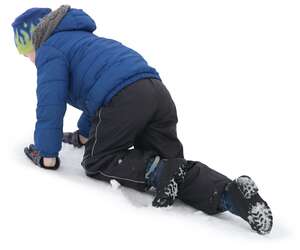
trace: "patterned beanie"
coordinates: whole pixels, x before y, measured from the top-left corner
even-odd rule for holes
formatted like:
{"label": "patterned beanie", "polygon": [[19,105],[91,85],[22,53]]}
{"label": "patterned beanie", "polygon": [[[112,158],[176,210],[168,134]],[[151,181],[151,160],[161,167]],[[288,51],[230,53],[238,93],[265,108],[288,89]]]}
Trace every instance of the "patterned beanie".
{"label": "patterned beanie", "polygon": [[51,12],[51,9],[47,8],[31,8],[26,11],[22,14],[16,18],[12,25],[14,32],[14,37],[16,46],[19,52],[19,53],[24,55],[34,50],[34,47],[32,41],[32,35],[38,24],[44,16],[45,16]]}

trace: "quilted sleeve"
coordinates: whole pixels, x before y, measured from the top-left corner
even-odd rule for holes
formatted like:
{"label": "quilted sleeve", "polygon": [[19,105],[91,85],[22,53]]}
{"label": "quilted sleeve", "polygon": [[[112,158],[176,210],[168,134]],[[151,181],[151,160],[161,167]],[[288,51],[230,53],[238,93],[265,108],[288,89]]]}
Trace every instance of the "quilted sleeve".
{"label": "quilted sleeve", "polygon": [[36,122],[34,136],[35,145],[43,157],[57,157],[61,147],[63,133],[63,120],[66,109],[66,102],[68,91],[68,86],[69,82],[68,77],[68,64],[66,59],[60,51],[50,46],[42,45],[37,51],[36,59],[37,73],[37,89],[36,91],[37,95]]}
{"label": "quilted sleeve", "polygon": [[78,126],[80,135],[85,136],[83,137],[88,138],[91,125],[91,121],[87,114],[86,114],[83,112],[80,117],[78,121],[77,126]]}

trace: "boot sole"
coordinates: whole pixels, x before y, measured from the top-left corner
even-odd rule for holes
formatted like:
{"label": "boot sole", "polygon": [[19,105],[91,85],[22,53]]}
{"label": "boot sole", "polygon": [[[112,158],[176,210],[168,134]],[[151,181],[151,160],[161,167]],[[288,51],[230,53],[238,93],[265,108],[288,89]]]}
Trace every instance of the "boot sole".
{"label": "boot sole", "polygon": [[254,181],[248,176],[241,176],[235,180],[237,186],[240,192],[245,199],[248,204],[248,212],[247,210],[248,215],[245,219],[250,225],[252,229],[258,233],[263,235],[268,233],[271,231],[273,224],[273,218],[271,210],[267,203],[260,197],[258,193],[258,189]]}

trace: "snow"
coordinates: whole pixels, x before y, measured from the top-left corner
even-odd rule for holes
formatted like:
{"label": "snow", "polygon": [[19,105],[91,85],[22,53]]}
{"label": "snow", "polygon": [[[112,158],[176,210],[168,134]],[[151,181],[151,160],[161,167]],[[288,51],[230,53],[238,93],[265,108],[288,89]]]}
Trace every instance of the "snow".
{"label": "snow", "polygon": [[113,179],[110,181],[110,183],[111,185],[114,190],[118,190],[116,189],[120,188],[121,185],[120,184],[117,180]]}
{"label": "snow", "polygon": [[[134,0],[122,1],[67,1],[71,6],[84,9],[95,19],[99,27],[96,34],[119,40],[144,55],[150,64],[157,68],[176,102],[179,119],[178,134],[184,145],[186,158],[201,161],[232,178],[245,174],[251,176],[272,209],[274,220],[274,227],[271,234],[264,236],[253,233],[247,223],[228,213],[210,217],[178,201],[171,209],[159,209],[151,207],[153,194],[145,194],[119,186],[116,182],[106,183],[86,177],[80,163],[84,151],[64,144],[61,154],[62,165],[58,171],[48,171],[36,167],[24,156],[23,148],[32,142],[35,119],[35,69],[29,60],[18,55],[13,43],[13,35],[10,25],[14,18],[28,8],[35,6],[57,8],[62,1],[22,1],[10,0],[1,10],[1,90],[0,94],[1,120],[1,153],[2,157],[0,179],[0,249],[130,249],[264,249],[295,249],[300,245],[298,224],[299,190],[298,171],[300,164],[299,70],[300,64],[299,2],[262,0],[244,1],[233,0],[223,1],[164,1],[154,0],[150,2]],[[69,106],[64,123],[65,131],[74,131],[80,113]]]}

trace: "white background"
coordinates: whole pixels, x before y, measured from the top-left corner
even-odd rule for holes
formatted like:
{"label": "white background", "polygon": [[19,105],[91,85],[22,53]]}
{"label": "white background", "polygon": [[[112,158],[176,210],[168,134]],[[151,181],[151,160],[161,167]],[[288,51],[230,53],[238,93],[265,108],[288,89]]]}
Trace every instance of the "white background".
{"label": "white background", "polygon": [[[299,245],[299,214],[299,161],[300,138],[299,97],[300,37],[299,33],[300,17],[299,1],[234,0],[194,1],[131,0],[123,1],[68,1],[72,7],[83,9],[94,18],[98,26],[97,35],[116,39],[141,53],[151,65],[157,69],[176,102],[179,117],[178,134],[184,145],[186,158],[201,161],[232,178],[245,174],[252,176],[261,190],[261,194],[268,202],[274,213],[274,227],[271,234],[264,237],[251,232],[247,223],[227,213],[212,217],[178,203],[169,210],[151,208],[151,196],[123,188],[115,189],[108,184],[93,180],[85,176],[80,164],[83,151],[65,145],[61,153],[62,165],[58,171],[52,172],[37,168],[24,157],[23,148],[33,141],[33,132],[35,121],[36,89],[36,73],[34,65],[18,54],[14,45],[11,24],[15,17],[32,7],[48,7],[55,9],[65,2],[58,1],[21,1],[11,0],[2,4],[0,21],[1,89],[0,93],[1,121],[0,222],[0,249],[135,249],[248,249],[269,247],[268,249],[296,249]],[[74,131],[80,113],[69,107],[65,119],[65,130]]]}

